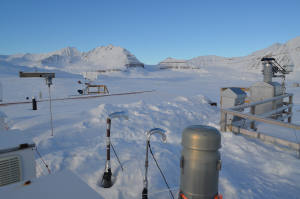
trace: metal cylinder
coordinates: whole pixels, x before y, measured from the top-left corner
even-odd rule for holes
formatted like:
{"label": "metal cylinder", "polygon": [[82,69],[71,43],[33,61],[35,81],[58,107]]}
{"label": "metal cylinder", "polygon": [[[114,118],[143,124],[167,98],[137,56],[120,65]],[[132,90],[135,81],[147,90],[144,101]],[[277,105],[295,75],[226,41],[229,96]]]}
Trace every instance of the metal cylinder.
{"label": "metal cylinder", "polygon": [[263,81],[267,83],[271,83],[272,82],[273,72],[271,63],[268,61],[263,61]]}
{"label": "metal cylinder", "polygon": [[220,154],[218,150],[221,146],[221,136],[219,131],[215,128],[207,126],[199,125],[193,125],[185,128],[182,134],[182,154],[180,162],[181,171],[179,199],[187,198],[190,199],[212,199],[218,195],[218,185],[219,171],[221,168],[221,163]]}
{"label": "metal cylinder", "polygon": [[37,110],[37,102],[34,96],[32,99],[32,110]]}

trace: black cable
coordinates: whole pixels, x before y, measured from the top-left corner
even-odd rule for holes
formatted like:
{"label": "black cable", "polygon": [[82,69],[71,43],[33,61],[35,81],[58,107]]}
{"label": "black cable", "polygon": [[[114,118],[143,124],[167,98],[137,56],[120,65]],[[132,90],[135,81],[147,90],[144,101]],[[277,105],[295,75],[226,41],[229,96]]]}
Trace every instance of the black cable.
{"label": "black cable", "polygon": [[47,169],[49,174],[51,174],[51,171],[49,167],[43,159],[37,148],[38,147],[33,148],[35,149],[38,155],[43,163]]}
{"label": "black cable", "polygon": [[123,167],[116,152],[114,148],[112,143],[110,143],[112,147],[114,153],[119,163],[122,170],[123,172]]}
{"label": "black cable", "polygon": [[151,148],[150,141],[149,143],[149,149],[153,159],[154,159],[155,162],[157,167],[158,167],[159,170],[161,174],[168,189],[170,193],[170,194],[172,197],[174,199],[173,193],[172,192],[170,188],[164,175],[160,167],[159,166],[158,162],[157,162],[156,158],[155,158]]}

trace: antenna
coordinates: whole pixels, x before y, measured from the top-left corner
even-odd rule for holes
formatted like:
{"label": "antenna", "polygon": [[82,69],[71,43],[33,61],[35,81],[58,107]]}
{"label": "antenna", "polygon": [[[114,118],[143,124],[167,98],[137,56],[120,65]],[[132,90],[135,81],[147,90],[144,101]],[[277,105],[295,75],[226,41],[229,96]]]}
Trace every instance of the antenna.
{"label": "antenna", "polygon": [[128,113],[124,111],[119,111],[121,112],[116,112],[109,114],[109,118],[111,119],[116,118],[122,118],[128,120]]}
{"label": "antenna", "polygon": [[50,87],[52,84],[52,78],[55,78],[55,73],[37,72],[24,72],[20,71],[19,73],[19,77],[22,78],[33,78],[37,77],[41,78],[45,78],[46,84],[48,85],[49,101],[50,117],[51,135],[52,137],[53,135],[53,120],[52,107],[52,103]]}
{"label": "antenna", "polygon": [[154,128],[146,132],[147,137],[146,144],[146,150],[145,167],[145,174],[143,182],[143,184],[142,199],[148,199],[148,176],[147,178],[148,172],[148,165],[149,167],[148,155],[149,147],[151,151],[150,144],[150,139],[151,135],[156,134],[160,134],[161,136],[162,141],[165,143],[166,141],[166,131],[164,129],[158,128]]}
{"label": "antenna", "polygon": [[121,119],[122,118],[128,120],[128,113],[124,111],[119,111],[121,112],[116,112],[109,114],[108,118],[107,119],[107,131],[106,140],[106,157],[105,170],[101,180],[99,183],[100,186],[104,188],[109,188],[113,185],[111,177],[112,177],[111,167],[110,160],[110,146],[112,146],[113,151],[121,167],[121,168],[123,172],[123,167],[113,146],[110,139],[111,129],[111,121],[113,118],[117,118]]}

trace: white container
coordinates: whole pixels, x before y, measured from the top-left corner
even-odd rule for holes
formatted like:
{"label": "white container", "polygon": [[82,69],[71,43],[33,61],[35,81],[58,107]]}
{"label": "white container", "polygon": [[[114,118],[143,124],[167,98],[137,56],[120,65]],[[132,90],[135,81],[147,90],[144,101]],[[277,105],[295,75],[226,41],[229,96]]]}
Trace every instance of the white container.
{"label": "white container", "polygon": [[[282,95],[283,91],[282,87],[279,83],[275,82],[265,83],[267,82],[257,82],[250,87],[250,103],[260,101]],[[257,114],[257,115],[266,113],[276,109],[282,106],[282,105],[283,100],[282,99],[271,102],[258,105],[255,108],[255,114]]]}
{"label": "white container", "polygon": [[[231,87],[226,89],[221,92],[221,108],[223,109],[230,108],[235,106],[244,104],[245,100],[245,99],[247,96],[247,95],[241,88]],[[227,117],[227,124],[233,124],[231,123],[240,120],[240,118],[239,117],[235,117],[232,115],[228,114]],[[242,111],[241,109],[240,111]]]}
{"label": "white container", "polygon": [[3,149],[0,149],[0,187],[3,186],[14,183],[27,180],[30,180],[36,177],[35,159],[34,154],[33,148],[35,147],[35,144],[23,144],[16,147],[7,148]]}

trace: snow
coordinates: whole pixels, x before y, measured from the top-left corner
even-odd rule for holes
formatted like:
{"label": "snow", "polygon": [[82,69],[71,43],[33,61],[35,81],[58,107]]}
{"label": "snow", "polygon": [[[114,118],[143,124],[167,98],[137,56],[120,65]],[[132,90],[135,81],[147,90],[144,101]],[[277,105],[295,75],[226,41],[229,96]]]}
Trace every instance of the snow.
{"label": "snow", "polygon": [[[242,81],[238,71],[227,77],[223,75],[225,71],[215,71],[197,72],[185,70],[174,71],[170,70],[159,70],[149,67],[143,69],[135,69],[122,72],[108,73],[100,76],[98,81],[106,84],[112,93],[152,89],[156,92],[129,96],[107,97],[83,100],[65,101],[53,101],[54,125],[54,137],[50,137],[50,131],[48,102],[38,103],[38,111],[31,111],[31,104],[1,107],[2,111],[7,115],[8,122],[11,130],[22,132],[34,141],[53,173],[69,169],[75,173],[104,198],[140,198],[143,180],[146,131],[155,127],[164,128],[167,132],[167,144],[162,143],[158,137],[153,136],[151,142],[156,157],[170,185],[176,194],[179,184],[179,162],[181,147],[181,131],[189,125],[196,124],[209,125],[218,128],[220,111],[217,107],[212,107],[207,103],[211,101],[219,102],[219,90],[221,86],[250,86],[258,77],[254,74],[247,74]],[[240,198],[241,194],[245,198],[292,198],[300,193],[300,183],[299,160],[295,151],[284,149],[242,136],[236,136],[229,133],[223,133],[221,153],[223,167],[220,173],[220,192],[227,198]],[[106,119],[111,112],[126,110],[129,116],[129,120],[123,120],[113,119],[111,133],[112,141],[124,167],[124,172],[122,172],[114,156],[112,156],[112,171],[117,180],[111,189],[104,189],[97,186],[97,182],[103,173],[105,162],[105,145]],[[10,101],[24,100],[25,96],[34,96],[41,90],[47,98],[47,88],[43,79],[21,79],[14,76],[2,78],[5,102]],[[153,161],[150,161],[149,172],[149,186],[150,198],[165,198],[169,197],[161,177]],[[54,78],[52,92],[54,97],[61,97],[76,94],[77,78]],[[36,159],[38,177],[47,175],[47,171],[41,164],[40,159]],[[298,108],[300,97],[296,88],[287,87],[295,92],[295,103]],[[299,113],[297,112],[294,121],[299,120]]]}
{"label": "snow", "polygon": [[[209,102],[219,102],[220,88],[233,86],[248,87],[254,83],[262,80],[261,67],[252,72],[245,64],[254,62],[256,55],[252,54],[247,58],[219,58],[214,56],[206,57],[200,70],[159,70],[159,66],[148,66],[101,74],[96,82],[107,86],[111,93],[150,90],[154,92],[124,96],[115,96],[77,100],[59,101],[53,101],[54,136],[50,137],[49,108],[48,102],[38,103],[38,111],[32,111],[31,104],[8,106],[0,106],[0,110],[7,116],[6,120],[10,131],[0,131],[1,135],[12,132],[19,132],[35,142],[40,152],[54,174],[66,170],[71,170],[98,193],[102,198],[141,198],[143,183],[146,131],[156,127],[161,128],[167,131],[167,143],[162,143],[159,138],[155,136],[151,137],[151,145],[162,170],[165,174],[169,184],[176,194],[178,190],[180,173],[179,166],[179,161],[181,150],[181,133],[184,128],[190,125],[199,124],[212,126],[219,129],[220,112],[219,107],[210,107]],[[221,155],[223,168],[220,172],[219,191],[226,198],[297,198],[300,193],[300,179],[299,160],[296,151],[265,143],[259,140],[227,133],[222,133],[222,142]],[[42,92],[43,99],[48,98],[48,91],[44,79],[34,78],[21,79],[7,69],[8,67],[0,67],[1,72],[5,70],[5,75],[0,75],[3,88],[3,103],[13,101],[24,101],[26,97],[37,96]],[[129,120],[112,119],[111,136],[112,142],[124,167],[123,173],[116,159],[112,154],[112,171],[115,181],[113,188],[107,189],[96,186],[104,171],[105,161],[105,151],[106,117],[116,111],[128,111]],[[62,77],[58,74],[51,87],[52,97],[57,98],[65,97],[76,94],[78,87],[77,81],[83,78],[69,74]],[[169,198],[165,185],[152,159],[150,159],[149,172],[149,198]],[[293,123],[300,124],[300,88],[291,87],[293,82],[300,82],[300,78],[294,72],[287,76],[287,91],[294,93]],[[299,131],[295,132],[282,131],[279,135],[293,141],[299,141]],[[41,164],[41,160],[37,157],[37,174],[40,179],[48,175],[45,167]],[[277,128],[271,130],[268,126],[267,131],[278,135]],[[272,49],[286,48],[277,43]],[[88,57],[92,59],[92,54],[102,49],[97,49]],[[4,145],[4,140],[0,139],[0,145]],[[298,49],[294,46],[288,45],[292,49]],[[194,64],[201,65],[196,59]],[[102,58],[95,56],[95,61]]]}

